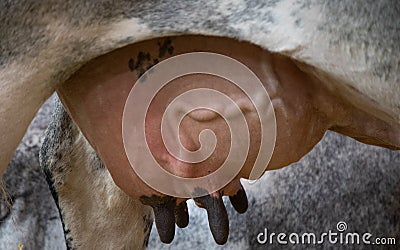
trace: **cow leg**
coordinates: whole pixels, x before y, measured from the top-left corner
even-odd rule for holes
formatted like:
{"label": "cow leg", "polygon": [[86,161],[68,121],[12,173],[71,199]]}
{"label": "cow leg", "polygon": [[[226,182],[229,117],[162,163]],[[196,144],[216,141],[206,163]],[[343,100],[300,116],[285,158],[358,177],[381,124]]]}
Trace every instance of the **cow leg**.
{"label": "cow leg", "polygon": [[110,175],[96,154],[65,111],[61,104],[57,99],[56,108],[49,126],[46,132],[46,137],[40,153],[41,164],[62,218],[66,242],[68,249],[122,249],[128,247],[132,249],[143,249],[147,243],[152,223],[152,217],[151,210],[137,201],[132,200],[115,185]]}

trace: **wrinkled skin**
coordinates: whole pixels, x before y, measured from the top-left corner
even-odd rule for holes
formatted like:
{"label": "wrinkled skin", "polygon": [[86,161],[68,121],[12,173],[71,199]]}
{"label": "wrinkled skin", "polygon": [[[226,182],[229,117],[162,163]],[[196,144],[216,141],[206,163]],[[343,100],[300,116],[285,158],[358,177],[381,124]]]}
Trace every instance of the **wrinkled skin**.
{"label": "wrinkled skin", "polygon": [[[212,35],[225,37],[223,41],[197,37],[171,38],[174,48],[170,56],[199,49],[227,54],[243,62],[259,76],[271,97],[277,120],[277,133],[276,148],[267,169],[276,169],[298,160],[315,145],[327,129],[332,129],[366,143],[397,149],[400,144],[399,128],[400,114],[398,78],[399,72],[398,1],[365,2],[345,1],[307,1],[303,3],[295,0],[269,1],[236,1],[232,2],[208,1],[178,1],[170,2],[134,1],[110,3],[106,1],[89,2],[84,5],[79,1],[56,1],[49,3],[39,1],[1,2],[0,15],[2,38],[0,42],[0,131],[0,173],[4,170],[29,123],[42,103],[57,89],[73,118],[106,165],[117,185],[133,199],[163,195],[146,186],[131,169],[123,152],[120,127],[123,103],[141,69],[129,70],[129,58],[135,58],[141,50],[159,54],[157,42],[149,39],[178,34]],[[165,152],[158,147],[157,135],[149,134],[150,141],[154,148],[154,156],[165,163],[166,170],[182,176],[195,177],[215,170],[218,164],[200,164],[196,171],[165,158]],[[218,199],[222,195],[236,195],[240,187],[238,178],[247,177],[256,151],[252,149],[243,171],[230,184],[211,196]],[[188,118],[181,124],[188,132],[181,135],[189,148],[196,148],[198,132],[205,123]],[[204,84],[211,87],[221,79],[192,76],[176,80],[183,86],[191,88]],[[257,144],[257,126],[250,108],[245,117],[253,127],[253,145]],[[222,122],[216,119],[212,122],[217,134],[225,135]],[[211,161],[220,161],[227,149],[223,144]],[[156,110],[149,118],[149,126],[156,122],[160,114]],[[228,87],[224,90],[243,98],[234,88]],[[238,44],[234,39],[248,41],[261,47],[244,43]],[[178,90],[171,87],[170,94],[176,94]],[[116,60],[112,62],[103,59],[109,57]],[[109,52],[124,46],[121,51]],[[107,116],[95,111],[104,111]],[[75,72],[86,63],[85,67]]]}

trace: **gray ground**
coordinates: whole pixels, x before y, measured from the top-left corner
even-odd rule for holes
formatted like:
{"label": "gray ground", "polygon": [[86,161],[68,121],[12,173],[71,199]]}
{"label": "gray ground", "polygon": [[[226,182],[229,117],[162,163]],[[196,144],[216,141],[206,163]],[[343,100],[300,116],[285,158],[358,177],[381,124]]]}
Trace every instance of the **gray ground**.
{"label": "gray ground", "polygon": [[[149,249],[186,249],[196,247],[212,249],[256,249],[260,248],[277,249],[286,249],[290,247],[298,249],[344,249],[353,249],[356,245],[333,245],[325,244],[321,246],[309,245],[261,245],[257,243],[257,235],[267,228],[269,233],[296,233],[312,232],[318,235],[329,230],[336,232],[336,224],[340,221],[347,222],[348,229],[344,232],[368,232],[377,237],[394,237],[400,241],[400,153],[362,144],[348,138],[329,132],[324,138],[311,152],[298,163],[279,171],[269,172],[259,181],[254,184],[246,184],[250,204],[248,212],[243,215],[236,215],[228,204],[231,231],[227,246],[220,247],[215,245],[208,228],[205,211],[198,209],[190,209],[190,223],[187,229],[178,229],[172,245],[163,245],[158,239],[155,228],[153,228],[149,245]],[[8,212],[4,203],[0,203],[0,249],[18,249],[18,244],[22,243],[26,249],[65,249],[61,225],[56,207],[39,167],[38,155],[42,134],[48,122],[52,106],[50,101],[41,109],[16,153],[6,173],[4,179],[13,202],[12,211]],[[366,246],[358,246],[357,249],[366,249]],[[191,202],[189,207],[194,208]],[[376,245],[370,249],[376,249]],[[384,249],[390,249],[387,245]]]}

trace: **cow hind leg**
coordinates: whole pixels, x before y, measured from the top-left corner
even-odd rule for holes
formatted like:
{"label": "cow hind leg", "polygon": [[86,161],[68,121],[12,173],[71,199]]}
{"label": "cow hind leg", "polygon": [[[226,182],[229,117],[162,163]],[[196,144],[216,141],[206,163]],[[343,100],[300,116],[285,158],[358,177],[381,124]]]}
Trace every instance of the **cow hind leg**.
{"label": "cow hind leg", "polygon": [[131,199],[120,190],[114,183],[109,173],[86,140],[65,111],[61,103],[57,100],[55,111],[45,135],[45,139],[40,154],[40,162],[57,205],[62,219],[66,242],[68,249],[120,249],[124,248],[135,249],[144,249],[147,243],[153,218],[150,209],[139,202]]}

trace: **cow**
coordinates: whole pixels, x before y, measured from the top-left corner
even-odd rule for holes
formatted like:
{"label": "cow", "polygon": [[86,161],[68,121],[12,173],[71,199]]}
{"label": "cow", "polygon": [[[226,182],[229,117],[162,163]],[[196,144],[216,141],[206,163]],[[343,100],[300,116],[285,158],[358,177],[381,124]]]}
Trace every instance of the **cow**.
{"label": "cow", "polygon": [[[349,231],[365,231],[382,236],[397,236],[399,231],[398,211],[399,205],[397,201],[399,180],[398,166],[400,161],[398,152],[358,143],[351,139],[329,132],[323,139],[310,153],[299,162],[279,171],[270,171],[253,185],[244,183],[249,202],[249,209],[245,214],[238,216],[229,202],[225,202],[230,222],[230,231],[228,240],[223,248],[257,249],[266,247],[257,242],[257,236],[267,228],[269,233],[276,232],[309,232],[320,233],[334,230],[338,221],[343,220],[349,225]],[[41,109],[26,134],[4,176],[4,180],[13,203],[10,213],[0,208],[0,249],[16,248],[20,243],[24,249],[66,249],[61,220],[45,180],[41,173],[37,156],[42,140],[42,134],[50,119],[54,100],[52,97]],[[127,248],[140,247],[144,242],[131,240],[136,236],[132,233],[136,224],[130,224],[124,233],[123,228],[127,223],[118,224],[124,214],[130,216],[132,211],[129,207],[117,216],[113,213],[102,213],[103,216],[91,216],[91,221],[80,218],[86,213],[73,213],[77,218],[71,221],[71,226],[64,216],[64,225],[71,230],[65,233],[73,244],[79,245],[82,237],[74,238],[72,229],[75,222],[82,228],[84,224],[92,230],[79,231],[85,236],[96,228],[97,232],[112,232],[102,234],[101,240],[90,238],[93,242],[84,241],[94,247],[98,241],[112,245],[118,243]],[[148,245],[148,249],[183,249],[196,245],[211,249],[222,249],[213,240],[208,228],[205,212],[195,208],[194,202],[188,202],[190,222],[186,229],[177,229],[172,245],[161,244],[156,229],[152,228]],[[101,210],[103,202],[109,200],[109,195],[113,195],[113,200],[126,199],[124,192],[103,194],[101,202],[94,202],[99,196],[95,189],[91,189],[92,196],[86,198],[84,211],[89,210],[96,214],[89,206],[94,203],[96,208]],[[107,172],[106,168],[91,168],[96,171],[81,171],[83,161],[79,161],[77,166],[69,165],[70,169],[64,172],[79,171],[84,175],[102,172]],[[84,193],[89,186],[80,184],[73,187],[74,193]],[[291,247],[287,245],[278,245],[275,237],[274,244],[267,243],[271,249],[281,249]],[[80,151],[81,158],[91,157],[90,150]],[[115,237],[115,230],[132,237]],[[69,150],[67,144],[63,144],[65,151],[64,156],[74,150]],[[62,194],[53,189],[53,193],[62,200]],[[59,210],[71,209],[67,202]],[[97,179],[110,185],[109,178]],[[360,245],[358,249],[364,249],[366,245]],[[324,246],[328,247],[333,246],[325,242]],[[54,136],[45,140],[55,140]],[[85,177],[78,177],[90,179],[90,175]],[[66,163],[59,160],[60,165]],[[54,114],[54,118],[61,117]]]}
{"label": "cow", "polygon": [[[70,114],[108,169],[116,184],[131,197],[153,207],[160,236],[165,243],[172,241],[174,222],[171,218],[175,205],[184,212],[184,200],[162,195],[144,183],[133,171],[124,153],[116,155],[114,151],[123,152],[121,133],[122,107],[135,78],[139,78],[146,68],[131,62],[162,60],[175,55],[200,50],[222,53],[242,61],[258,75],[270,95],[277,124],[276,144],[268,169],[280,168],[298,160],[313,148],[328,128],[364,142],[392,149],[399,149],[399,119],[398,62],[399,43],[397,18],[400,6],[394,1],[371,2],[331,1],[281,1],[201,1],[155,2],[151,1],[115,2],[102,1],[83,5],[74,1],[47,3],[30,1],[14,3],[2,2],[1,11],[2,30],[0,71],[1,97],[2,103],[0,107],[2,138],[0,169],[2,173],[39,106],[56,90]],[[227,237],[226,212],[221,204],[221,194],[228,195],[239,212],[245,210],[244,194],[238,179],[249,177],[254,150],[250,150],[250,162],[226,187],[196,202],[209,211],[211,229],[217,242],[224,243]],[[213,114],[200,112],[193,115],[182,124],[189,132],[182,137],[193,151],[197,148],[191,129],[198,131],[204,122],[215,120]],[[167,157],[161,148],[156,158],[164,161],[171,172],[188,177],[195,177],[215,170],[216,166],[206,165],[199,173]],[[257,138],[260,126],[253,120],[254,109],[246,107],[250,102],[232,87],[225,90],[237,95],[254,131],[253,137]],[[204,75],[179,80],[188,89],[191,82],[213,85],[218,80]],[[161,52],[163,43],[174,45],[165,57]],[[160,115],[155,108],[149,119],[153,121]],[[93,111],[103,109],[108,116],[95,115]],[[155,147],[159,144],[154,134],[150,139]],[[121,83],[116,91],[116,82]],[[146,62],[145,67],[153,66]]]}

